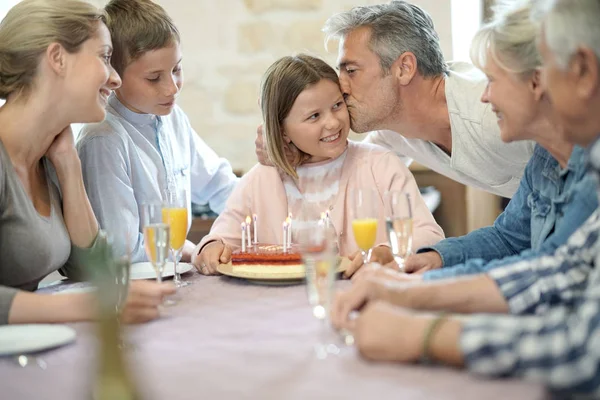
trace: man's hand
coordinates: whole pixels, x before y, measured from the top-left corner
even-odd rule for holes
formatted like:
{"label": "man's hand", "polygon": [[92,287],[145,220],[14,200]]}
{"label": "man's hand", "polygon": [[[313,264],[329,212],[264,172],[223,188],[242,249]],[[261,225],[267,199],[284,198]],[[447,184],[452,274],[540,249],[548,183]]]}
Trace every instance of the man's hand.
{"label": "man's hand", "polygon": [[[263,130],[263,126],[262,124],[257,127],[257,135],[255,141],[255,150],[258,162],[263,165],[268,166],[273,166],[268,156],[266,148],[266,142],[264,139]],[[296,161],[296,154],[286,145],[284,145],[284,153],[287,160],[292,164]]]}
{"label": "man's hand", "polygon": [[427,317],[416,316],[403,309],[381,301],[376,301],[368,304],[354,321],[355,327],[353,331],[356,345],[361,355],[367,359],[381,361],[394,361],[406,363],[414,363],[420,359],[425,332],[431,319]]}
{"label": "man's hand", "polygon": [[355,284],[348,290],[337,293],[331,306],[331,321],[334,327],[339,329],[344,328],[352,328],[352,322],[349,317],[353,311],[358,311],[370,302],[382,298],[386,289],[379,280],[371,279],[366,279],[360,281]]}

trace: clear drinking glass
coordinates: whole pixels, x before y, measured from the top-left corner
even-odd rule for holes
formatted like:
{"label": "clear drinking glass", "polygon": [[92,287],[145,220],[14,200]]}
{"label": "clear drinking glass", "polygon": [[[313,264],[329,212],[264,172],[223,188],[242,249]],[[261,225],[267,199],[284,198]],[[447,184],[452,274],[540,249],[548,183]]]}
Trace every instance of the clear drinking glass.
{"label": "clear drinking glass", "polygon": [[378,195],[376,190],[367,188],[353,190],[352,194],[353,215],[352,224],[353,232],[356,243],[361,250],[364,264],[368,264],[369,252],[376,242],[378,223]]}
{"label": "clear drinking glass", "polygon": [[182,280],[178,270],[178,265],[182,255],[182,251],[186,240],[188,229],[188,207],[187,192],[182,188],[168,192],[167,201],[162,210],[162,222],[169,225],[170,229],[170,248],[171,254],[174,264],[174,276],[173,281],[177,288],[184,287],[191,283]]}
{"label": "clear drinking glass", "polygon": [[162,211],[162,204],[144,204],[142,207],[142,223],[144,234],[144,245],[146,254],[157,275],[157,282],[162,282],[162,275],[164,271],[165,264],[168,258],[170,243],[170,229],[169,225],[163,222]]}
{"label": "clear drinking glass", "polygon": [[411,201],[410,195],[400,191],[391,191],[385,193],[386,227],[387,233],[394,258],[399,267],[400,271],[404,271],[404,262],[406,258],[411,253],[413,237],[413,223]]}
{"label": "clear drinking glass", "polygon": [[335,242],[335,236],[332,229],[327,227],[322,221],[308,221],[304,220],[294,232],[294,241],[299,247],[305,269],[308,300],[313,314],[321,323],[318,343],[315,344],[315,351],[318,358],[323,359],[329,354],[338,354],[340,350],[334,343],[335,339],[329,322],[330,308],[334,291],[334,284],[336,276],[337,258]]}

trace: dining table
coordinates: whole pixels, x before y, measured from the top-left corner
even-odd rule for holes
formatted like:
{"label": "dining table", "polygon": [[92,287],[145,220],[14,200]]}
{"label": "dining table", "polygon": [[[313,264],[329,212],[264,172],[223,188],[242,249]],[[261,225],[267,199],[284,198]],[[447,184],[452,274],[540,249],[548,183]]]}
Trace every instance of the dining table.
{"label": "dining table", "polygon": [[[447,366],[372,362],[363,359],[354,346],[341,345],[324,359],[317,357],[314,348],[323,326],[313,315],[307,299],[306,286],[301,282],[285,285],[270,285],[224,276],[203,276],[194,271],[183,275],[192,284],[177,290],[178,304],[162,308],[161,317],[149,323],[126,326],[123,331],[125,346],[123,354],[133,380],[143,399],[378,399],[454,399],[467,400],[544,399],[548,396],[542,385],[517,379],[489,379]],[[68,324],[76,331],[76,339],[73,343],[37,354],[47,364],[45,369],[34,366],[21,367],[10,357],[0,358],[0,400],[46,399],[75,400],[91,399],[96,375],[98,341],[94,322]],[[41,290],[56,293],[78,284],[63,283]],[[336,281],[336,289],[349,288],[350,281]]]}

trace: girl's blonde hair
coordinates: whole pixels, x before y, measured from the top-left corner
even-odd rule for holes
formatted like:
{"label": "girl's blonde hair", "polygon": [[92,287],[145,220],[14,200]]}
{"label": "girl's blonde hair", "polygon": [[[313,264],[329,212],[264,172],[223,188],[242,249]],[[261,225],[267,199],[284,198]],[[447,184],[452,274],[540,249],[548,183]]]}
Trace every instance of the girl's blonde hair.
{"label": "girl's blonde hair", "polygon": [[0,23],[0,99],[7,99],[9,95],[14,94],[18,96],[25,94],[30,90],[37,72],[40,57],[46,50],[51,43],[59,43],[68,53],[76,53],[84,42],[96,34],[99,21],[104,21],[103,12],[83,0],[23,0],[12,8]]}
{"label": "girl's blonde hair", "polygon": [[283,57],[271,65],[264,74],[261,86],[260,97],[263,121],[263,133],[265,138],[268,157],[275,166],[294,178],[298,178],[295,168],[311,156],[296,148],[293,143],[287,144],[296,155],[295,159],[291,162],[287,159],[284,149],[284,135],[283,122],[288,115],[296,99],[308,86],[316,84],[323,79],[327,79],[339,85],[339,80],[335,70],[324,61],[318,58],[304,54]]}
{"label": "girl's blonde hair", "polygon": [[470,53],[473,64],[481,70],[485,70],[488,60],[488,56],[501,68],[509,72],[521,75],[527,75],[531,73],[542,64],[541,58],[536,46],[539,25],[531,20],[532,0],[500,1],[494,8],[494,17],[477,32],[472,42]]}

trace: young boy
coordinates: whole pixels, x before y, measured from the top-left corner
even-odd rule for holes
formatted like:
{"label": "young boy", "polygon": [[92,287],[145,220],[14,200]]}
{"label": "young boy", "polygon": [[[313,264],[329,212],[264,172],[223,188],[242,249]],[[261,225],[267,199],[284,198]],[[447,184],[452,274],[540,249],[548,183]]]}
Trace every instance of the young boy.
{"label": "young boy", "polygon": [[[141,204],[146,203],[159,203],[165,201],[175,193],[186,191],[189,216],[192,202],[209,205],[217,213],[224,209],[225,203],[237,182],[228,161],[218,157],[216,153],[204,143],[192,128],[186,115],[175,103],[183,83],[182,60],[179,32],[163,8],[149,0],[112,0],[106,6],[107,22],[113,41],[112,65],[121,77],[124,84],[108,98],[106,119],[102,123],[86,125],[79,136],[77,147],[82,164],[85,186],[93,208],[101,227],[114,235],[116,250],[124,253],[126,242],[130,245],[133,262],[147,261],[144,250],[141,218]],[[182,260],[189,261],[195,244],[185,241]]]}

